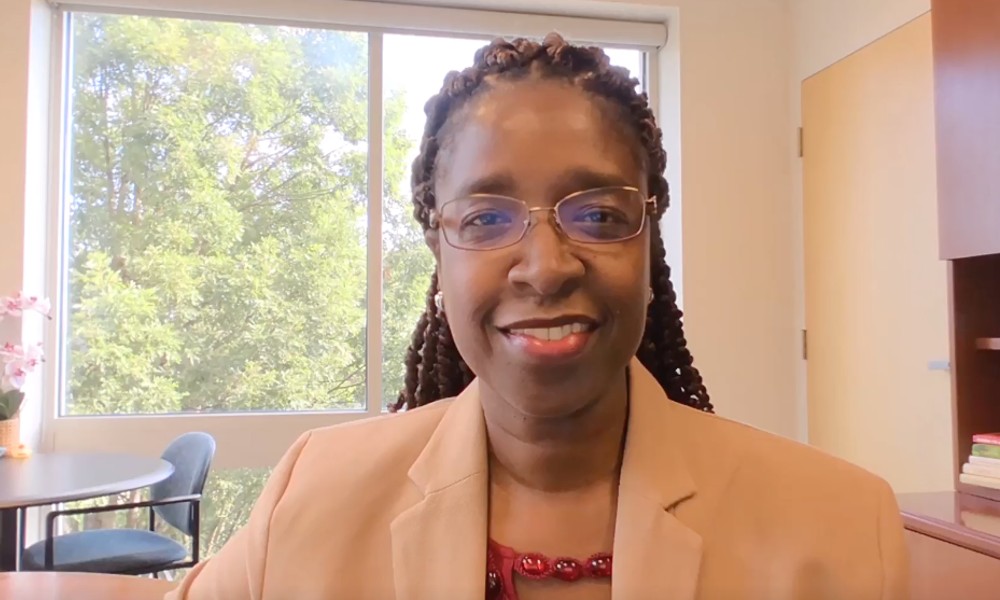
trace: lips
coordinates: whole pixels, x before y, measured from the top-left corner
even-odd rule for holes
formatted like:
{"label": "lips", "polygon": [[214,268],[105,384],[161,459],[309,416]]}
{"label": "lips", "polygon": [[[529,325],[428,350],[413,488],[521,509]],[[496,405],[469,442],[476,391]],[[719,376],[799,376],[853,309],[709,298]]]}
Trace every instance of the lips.
{"label": "lips", "polygon": [[541,360],[548,361],[569,359],[580,354],[587,346],[593,333],[598,327],[598,323],[593,318],[577,315],[566,315],[554,318],[530,319],[513,322],[508,326],[498,328],[515,352],[533,360]]}

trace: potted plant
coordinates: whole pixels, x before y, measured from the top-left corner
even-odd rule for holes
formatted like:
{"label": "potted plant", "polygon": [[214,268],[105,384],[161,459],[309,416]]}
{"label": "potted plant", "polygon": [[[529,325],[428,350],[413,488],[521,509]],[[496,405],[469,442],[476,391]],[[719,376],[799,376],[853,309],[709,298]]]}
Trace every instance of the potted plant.
{"label": "potted plant", "polygon": [[[19,446],[20,431],[18,414],[25,397],[23,390],[26,379],[39,365],[44,360],[41,344],[26,346],[6,342],[0,349],[0,446],[12,451]],[[8,317],[21,318],[25,312],[37,312],[48,317],[50,309],[49,300],[35,296],[26,296],[20,293],[12,297],[0,297],[0,322]]]}

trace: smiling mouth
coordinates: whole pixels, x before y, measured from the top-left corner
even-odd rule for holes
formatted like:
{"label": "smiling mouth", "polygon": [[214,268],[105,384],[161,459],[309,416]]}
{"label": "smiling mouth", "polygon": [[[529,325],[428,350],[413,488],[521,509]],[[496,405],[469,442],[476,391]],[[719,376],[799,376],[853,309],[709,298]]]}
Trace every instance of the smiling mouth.
{"label": "smiling mouth", "polygon": [[580,334],[589,333],[595,330],[597,326],[591,323],[574,322],[568,324],[545,327],[523,327],[501,328],[502,332],[508,335],[528,337],[543,341],[559,341],[564,339],[573,334]]}
{"label": "smiling mouth", "polygon": [[498,328],[516,351],[534,359],[565,359],[576,355],[584,350],[593,334],[599,327],[599,323],[592,318],[580,315],[567,315],[555,318],[520,320]]}

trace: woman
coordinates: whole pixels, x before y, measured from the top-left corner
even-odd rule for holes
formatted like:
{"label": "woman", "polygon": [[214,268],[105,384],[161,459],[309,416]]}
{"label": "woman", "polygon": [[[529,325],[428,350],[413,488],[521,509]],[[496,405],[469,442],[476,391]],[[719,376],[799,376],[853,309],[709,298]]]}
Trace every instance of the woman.
{"label": "woman", "polygon": [[[439,95],[427,103],[427,126],[413,172],[414,210],[438,263],[425,313],[420,319],[407,360],[408,373],[395,415],[310,432],[300,438],[276,468],[248,522],[217,555],[194,569],[170,598],[207,599],[598,599],[904,599],[907,569],[900,517],[889,486],[871,474],[798,444],[716,417],[684,338],[658,226],[668,196],[661,136],[647,102],[625,70],[611,66],[601,50],[570,45],[555,34],[543,41],[496,41],[476,54],[474,67],[449,75]],[[357,454],[376,439],[380,452]]]}

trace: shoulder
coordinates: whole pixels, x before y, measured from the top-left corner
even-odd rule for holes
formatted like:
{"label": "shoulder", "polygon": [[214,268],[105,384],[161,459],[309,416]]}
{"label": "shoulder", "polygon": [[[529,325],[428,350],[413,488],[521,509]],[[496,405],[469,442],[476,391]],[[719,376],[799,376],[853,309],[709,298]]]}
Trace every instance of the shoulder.
{"label": "shoulder", "polygon": [[444,399],[416,409],[314,429],[306,433],[300,441],[301,447],[296,460],[296,469],[325,472],[343,472],[345,464],[361,467],[366,463],[372,463],[372,467],[385,463],[408,467],[424,447],[452,403],[454,399]]}
{"label": "shoulder", "polygon": [[783,597],[793,587],[805,597],[883,598],[897,600],[908,597],[908,562],[902,519],[892,489],[885,480],[864,468],[805,444],[729,420],[677,405],[669,410],[685,447],[684,460],[697,489],[691,501],[677,507],[677,517],[702,536],[707,552],[703,568],[709,581],[725,582],[744,570],[770,572],[770,578],[745,584],[749,586],[764,585],[768,597]]}
{"label": "shoulder", "polygon": [[336,552],[347,551],[339,546],[363,538],[367,527],[387,527],[392,517],[419,500],[420,494],[408,474],[410,468],[423,450],[452,403],[448,400],[442,400],[418,409],[314,429],[304,433],[288,451],[272,475],[267,487],[273,488],[270,520],[273,539],[290,540],[310,539],[331,522],[337,522],[338,534],[324,542],[337,547]]}
{"label": "shoulder", "polygon": [[805,502],[822,498],[826,506],[833,497],[843,501],[841,508],[854,503],[859,508],[876,508],[891,491],[887,483],[880,477],[864,468],[809,445],[716,415],[702,412],[672,402],[671,416],[680,426],[676,428],[684,437],[686,459],[696,480],[700,479],[708,486],[740,493],[752,497],[755,493],[775,501],[782,499]]}

